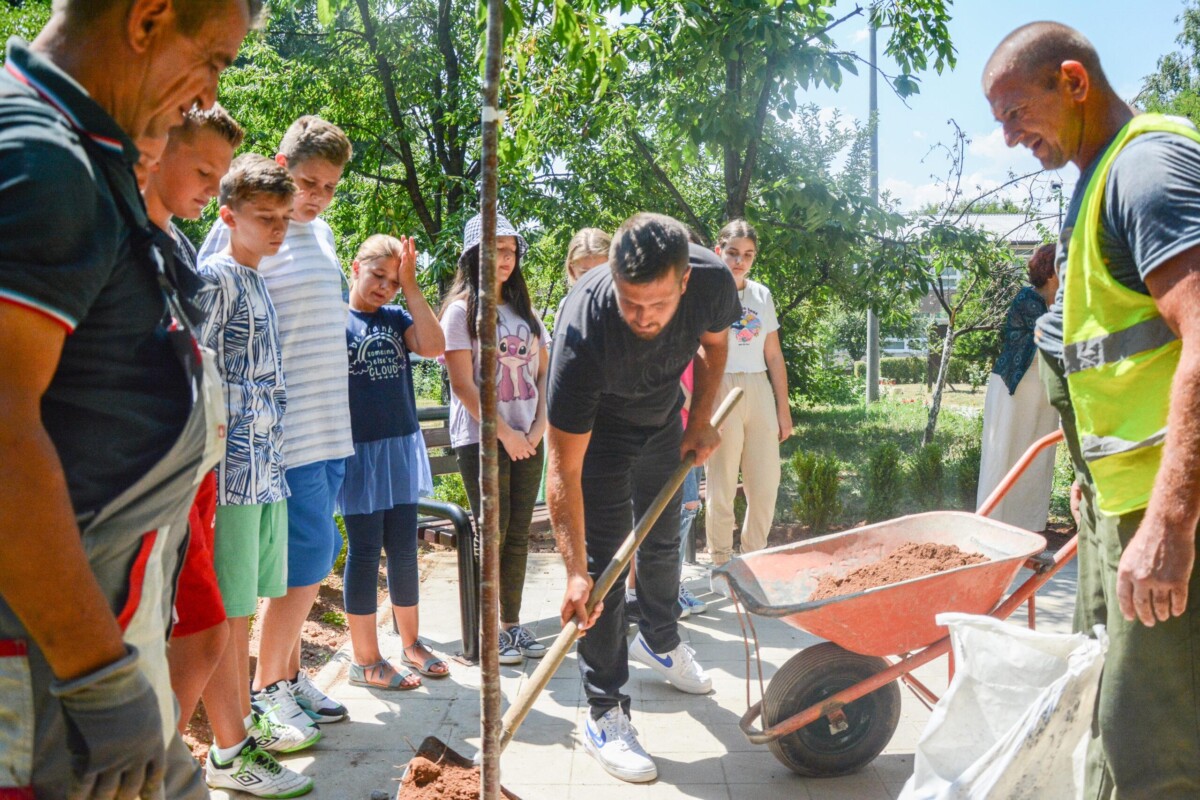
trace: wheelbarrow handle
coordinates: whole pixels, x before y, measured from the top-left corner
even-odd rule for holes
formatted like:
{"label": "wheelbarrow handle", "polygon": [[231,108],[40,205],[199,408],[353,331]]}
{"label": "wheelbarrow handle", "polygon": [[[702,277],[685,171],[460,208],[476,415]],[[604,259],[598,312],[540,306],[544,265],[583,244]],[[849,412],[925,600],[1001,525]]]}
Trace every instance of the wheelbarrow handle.
{"label": "wheelbarrow handle", "polygon": [[754,722],[762,716],[763,710],[763,701],[761,700],[748,708],[739,721],[739,727],[750,743],[759,745],[768,744],[778,738],[766,733],[762,729],[754,728]]}
{"label": "wheelbarrow handle", "polygon": [[[593,585],[586,607],[589,616],[611,589],[630,562],[636,549],[647,536],[664,510],[674,499],[676,493],[695,463],[696,453],[689,451],[660,490],[650,507],[646,511]],[[545,687],[579,636],[579,628],[575,619],[571,619],[564,627],[535,670],[523,684],[517,697],[503,717],[500,744],[501,751],[505,748],[527,715],[535,699]],[[733,388],[713,415],[712,425],[719,428],[742,397],[744,392],[739,388]]]}
{"label": "wheelbarrow handle", "polygon": [[1063,440],[1064,434],[1060,428],[1044,436],[1032,444],[996,487],[979,508],[976,513],[985,517],[989,516],[1002,499],[1043,450],[1055,445]]}

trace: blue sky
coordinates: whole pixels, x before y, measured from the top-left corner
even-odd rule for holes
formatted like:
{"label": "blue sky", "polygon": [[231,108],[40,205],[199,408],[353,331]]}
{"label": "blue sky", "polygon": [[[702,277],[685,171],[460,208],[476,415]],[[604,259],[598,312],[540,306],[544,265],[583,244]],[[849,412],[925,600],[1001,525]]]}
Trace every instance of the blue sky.
{"label": "blue sky", "polygon": [[[923,74],[921,93],[908,99],[908,108],[880,81],[880,183],[909,209],[942,199],[945,194],[936,181],[944,178],[949,164],[941,153],[928,154],[932,145],[953,140],[947,120],[953,117],[972,140],[967,155],[963,185],[970,195],[974,186],[990,188],[1006,180],[1010,170],[1020,174],[1037,168],[1037,162],[1025,149],[1006,149],[979,86],[984,63],[1002,36],[1023,23],[1048,18],[1071,25],[1083,32],[1096,46],[1108,77],[1121,96],[1130,100],[1140,89],[1144,77],[1155,70],[1159,56],[1176,49],[1177,19],[1184,7],[1183,0],[1057,0],[958,0],[951,8],[950,34],[957,51],[958,64],[953,71]],[[865,67],[858,77],[848,76],[840,91],[812,90],[799,99],[820,105],[828,113],[837,108],[845,117],[866,120],[868,113],[868,84]],[[855,18],[843,24],[834,38],[842,48],[855,50],[866,59],[868,52],[866,23]],[[1058,176],[1069,194],[1078,173],[1070,164]],[[855,3],[840,0],[836,17],[854,9]],[[879,51],[883,50],[886,30],[880,32]],[[895,65],[883,63],[884,70],[895,74]]]}

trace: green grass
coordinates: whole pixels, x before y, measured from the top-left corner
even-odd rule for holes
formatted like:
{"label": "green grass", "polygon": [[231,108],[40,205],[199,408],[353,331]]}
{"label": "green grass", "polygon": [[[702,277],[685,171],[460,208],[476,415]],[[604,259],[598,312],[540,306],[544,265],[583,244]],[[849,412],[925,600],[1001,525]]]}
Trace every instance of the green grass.
{"label": "green grass", "polygon": [[[967,384],[946,385],[943,392],[942,401],[943,407],[952,406],[983,409],[986,392],[984,388],[974,390]],[[931,401],[931,392],[927,391],[924,384],[881,385],[881,394],[887,398],[902,403],[907,400],[910,404],[922,405]]]}
{"label": "green grass", "polygon": [[[811,407],[793,410],[795,433],[780,449],[785,462],[783,482],[776,508],[776,522],[794,522],[797,487],[789,462],[791,454],[800,448],[811,453],[836,457],[842,464],[840,494],[843,510],[833,525],[843,527],[856,525],[868,518],[863,476],[870,451],[881,444],[892,443],[904,454],[903,465],[905,476],[895,514],[900,515],[931,509],[935,504],[935,493],[912,479],[913,457],[919,450],[928,412],[922,403],[901,401],[886,397],[869,408],[861,404]],[[973,448],[978,447],[982,434],[982,413],[959,410],[964,405],[953,396],[947,398],[940,415],[934,439],[943,451],[942,501],[938,507],[947,510],[975,510],[974,491],[965,497],[958,484],[958,474],[965,460],[977,458]],[[1067,494],[1071,479],[1069,461],[1064,449],[1060,446],[1050,518],[1055,522],[1068,522]],[[984,393],[978,392],[980,404]]]}

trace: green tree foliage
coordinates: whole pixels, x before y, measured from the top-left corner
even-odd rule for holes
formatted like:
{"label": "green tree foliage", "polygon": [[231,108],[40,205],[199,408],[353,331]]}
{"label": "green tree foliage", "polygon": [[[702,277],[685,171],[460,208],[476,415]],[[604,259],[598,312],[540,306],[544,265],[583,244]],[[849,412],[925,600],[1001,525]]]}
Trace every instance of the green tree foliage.
{"label": "green tree foliage", "polygon": [[3,32],[5,42],[9,36],[17,35],[27,40],[32,40],[49,19],[51,6],[50,0],[8,0],[0,3],[0,32]]}
{"label": "green tree foliage", "polygon": [[[900,95],[917,92],[921,73],[953,67],[954,53],[946,26],[950,0],[890,0],[835,18],[833,0],[738,0],[701,4],[689,1],[505,0],[506,70],[500,103],[506,118],[500,152],[501,207],[526,233],[532,248],[523,264],[538,310],[549,316],[565,289],[561,266],[567,240],[581,226],[612,228],[640,209],[665,211],[689,223],[708,241],[729,217],[745,216],[759,228],[761,255],[756,275],[775,295],[792,382],[803,387],[808,371],[829,369],[815,349],[821,311],[836,297],[855,305],[883,307],[925,291],[921,278],[913,279],[912,249],[905,244],[907,221],[867,193],[867,130],[804,103],[804,92],[817,86],[838,87],[863,68],[856,55],[837,43],[853,20],[871,18],[885,32],[884,51],[900,69],[886,78]],[[244,149],[271,155],[290,122],[304,114],[319,114],[344,127],[355,143],[355,156],[328,214],[344,262],[367,235],[376,232],[415,234],[428,260],[421,276],[431,296],[443,293],[459,253],[462,228],[478,201],[482,5],[443,0],[269,0],[268,24],[249,37],[236,64],[222,78],[220,98],[249,132]],[[46,17],[48,2],[0,5],[5,32],[34,33]],[[211,207],[205,219],[186,230],[201,239],[216,214]],[[815,372],[812,386],[830,383]]]}
{"label": "green tree foliage", "polygon": [[1144,79],[1142,91],[1134,101],[1148,111],[1174,114],[1186,117],[1200,124],[1200,4],[1193,0],[1189,0],[1177,21],[1182,29],[1176,39],[1179,50],[1164,55],[1159,58],[1156,72]]}

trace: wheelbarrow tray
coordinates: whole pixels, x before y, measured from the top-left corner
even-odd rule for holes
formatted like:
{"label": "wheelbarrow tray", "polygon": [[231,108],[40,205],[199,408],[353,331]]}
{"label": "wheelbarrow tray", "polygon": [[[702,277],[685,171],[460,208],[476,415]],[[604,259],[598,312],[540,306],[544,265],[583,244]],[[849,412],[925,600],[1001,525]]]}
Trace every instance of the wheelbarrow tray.
{"label": "wheelbarrow tray", "polygon": [[[936,624],[935,617],[940,612],[988,613],[997,605],[1026,560],[1047,547],[1043,536],[971,513],[939,511],[904,517],[802,542],[775,547],[738,557],[713,573],[726,579],[736,599],[755,615],[781,619],[791,625],[863,655],[886,656],[916,651],[946,636],[946,629]],[[815,601],[810,600],[822,575],[843,576],[865,565],[882,560],[908,542],[947,544],[986,556],[986,561],[863,591]]]}

